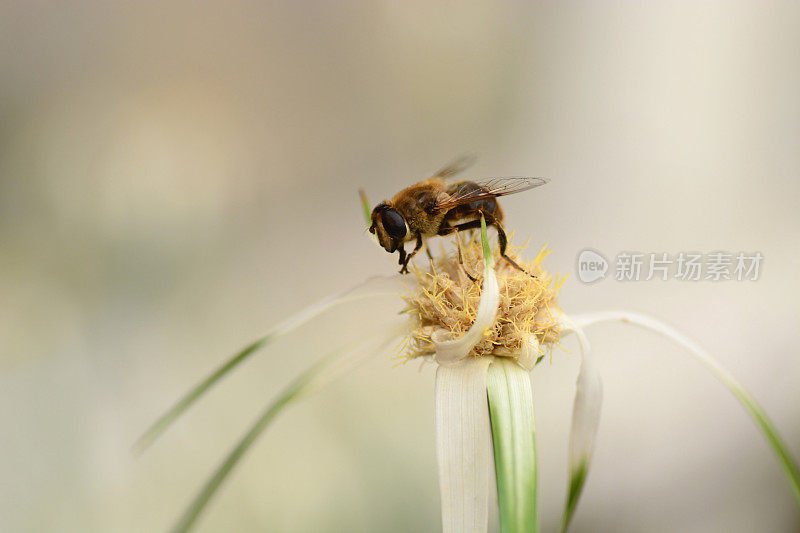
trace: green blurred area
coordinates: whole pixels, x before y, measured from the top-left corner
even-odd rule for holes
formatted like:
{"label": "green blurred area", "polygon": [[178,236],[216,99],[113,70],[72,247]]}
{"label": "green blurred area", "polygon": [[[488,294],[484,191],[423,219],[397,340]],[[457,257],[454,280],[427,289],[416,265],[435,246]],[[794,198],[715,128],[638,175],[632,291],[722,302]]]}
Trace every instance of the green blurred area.
{"label": "green blurred area", "polygon": [[[605,282],[587,287],[570,278],[560,298],[566,312],[628,307],[661,316],[699,339],[753,391],[800,456],[800,360],[797,343],[800,298],[797,201],[800,196],[800,7],[787,3],[434,3],[122,2],[25,3],[6,0],[0,11],[0,531],[164,532],[266,402],[299,371],[337,347],[396,318],[401,301],[357,302],[281,340],[219,386],[140,459],[129,452],[139,434],[193,383],[285,315],[373,274],[394,272],[394,260],[366,240],[357,188],[377,202],[464,152],[482,156],[468,176],[531,175],[551,177],[550,185],[503,202],[510,228],[537,251],[546,241],[555,250],[546,263],[552,270],[573,274],[575,257],[586,246],[606,252],[759,251],[766,257],[759,282]],[[611,329],[591,333],[602,362],[607,395],[593,467],[573,531],[790,531],[800,523],[790,492],[762,439],[726,391],[677,350],[640,332]],[[266,433],[203,516],[198,531],[436,531],[439,527],[432,407],[432,367],[400,366],[387,352],[335,386],[291,410]],[[566,445],[577,358],[563,350],[534,374],[543,528],[556,528],[566,488]]]}

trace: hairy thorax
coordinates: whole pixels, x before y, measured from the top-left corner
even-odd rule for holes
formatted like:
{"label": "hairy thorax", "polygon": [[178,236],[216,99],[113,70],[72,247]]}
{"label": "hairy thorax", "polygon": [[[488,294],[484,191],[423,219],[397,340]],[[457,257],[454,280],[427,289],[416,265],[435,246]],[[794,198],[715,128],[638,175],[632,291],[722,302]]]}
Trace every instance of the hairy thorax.
{"label": "hairy thorax", "polygon": [[402,214],[410,228],[409,236],[406,240],[413,238],[413,234],[421,234],[427,237],[437,235],[445,215],[444,211],[439,213],[435,208],[438,202],[444,201],[450,197],[445,190],[445,184],[442,179],[432,178],[416,184],[401,191],[395,195],[391,202],[392,206]]}

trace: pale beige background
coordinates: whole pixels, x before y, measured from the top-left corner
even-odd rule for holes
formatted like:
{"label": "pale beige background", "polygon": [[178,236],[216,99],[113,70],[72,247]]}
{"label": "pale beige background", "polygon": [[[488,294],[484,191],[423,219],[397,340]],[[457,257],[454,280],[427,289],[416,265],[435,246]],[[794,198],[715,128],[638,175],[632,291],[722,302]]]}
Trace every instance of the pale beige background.
{"label": "pale beige background", "polygon": [[[800,7],[782,3],[457,3],[75,2],[6,2],[0,9],[0,527],[4,531],[163,532],[269,398],[297,372],[328,351],[392,318],[400,302],[352,305],[287,337],[230,377],[139,460],[129,450],[139,433],[187,387],[287,313],[375,273],[392,273],[394,260],[366,240],[355,190],[364,185],[376,202],[464,151],[482,155],[471,175],[545,175],[551,185],[505,202],[510,227],[536,245],[551,243],[550,269],[571,274],[560,299],[567,312],[625,307],[661,316],[695,336],[747,384],[772,416],[796,455],[800,455],[800,251],[798,247],[800,179]],[[589,332],[601,359],[607,391],[595,460],[573,531],[721,532],[797,531],[800,521],[790,490],[765,443],[728,392],[678,349],[643,332],[611,326]],[[439,529],[432,416],[432,367],[397,366],[386,353],[332,388],[285,414],[261,440],[205,514],[198,531],[435,531]],[[584,286],[573,278],[576,254],[586,246],[605,252],[760,251],[765,257],[761,280],[747,283],[615,282]],[[562,351],[534,374],[540,456],[543,531],[555,530],[564,496],[567,431],[577,359]]]}

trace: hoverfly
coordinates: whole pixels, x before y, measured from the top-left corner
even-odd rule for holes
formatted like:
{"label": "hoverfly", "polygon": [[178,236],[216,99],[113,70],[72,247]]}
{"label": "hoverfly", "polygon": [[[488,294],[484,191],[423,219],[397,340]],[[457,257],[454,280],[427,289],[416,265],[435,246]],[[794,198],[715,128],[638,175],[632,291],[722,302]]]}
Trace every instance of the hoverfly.
{"label": "hoverfly", "polygon": [[[494,226],[497,230],[501,256],[520,271],[527,272],[506,254],[507,238],[502,225],[504,215],[496,198],[525,191],[548,183],[549,179],[537,177],[511,177],[493,178],[471,181],[447,181],[454,175],[466,169],[475,159],[464,156],[441,169],[431,177],[402,190],[390,200],[381,202],[372,210],[369,231],[376,236],[379,243],[388,253],[399,253],[400,274],[407,273],[409,260],[421,249],[424,239],[480,228],[480,216],[485,216],[486,224]],[[415,246],[409,254],[405,251],[404,244],[415,240]]]}

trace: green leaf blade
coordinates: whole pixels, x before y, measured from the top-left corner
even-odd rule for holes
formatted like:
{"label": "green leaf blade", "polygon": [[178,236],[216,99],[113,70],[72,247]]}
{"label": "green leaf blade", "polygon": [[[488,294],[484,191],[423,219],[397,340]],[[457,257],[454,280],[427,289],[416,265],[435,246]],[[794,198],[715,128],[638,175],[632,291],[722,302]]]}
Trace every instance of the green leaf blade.
{"label": "green leaf blade", "polygon": [[230,358],[216,370],[191,389],[165,413],[154,422],[137,441],[134,445],[133,450],[136,455],[141,454],[193,404],[218,381],[227,374],[235,367],[255,352],[268,345],[274,340],[274,335],[268,335],[250,344]]}
{"label": "green leaf blade", "polygon": [[181,516],[179,520],[171,530],[171,533],[186,533],[192,528],[200,514],[205,508],[211,498],[241,458],[270,423],[284,408],[300,397],[313,378],[322,370],[324,365],[318,364],[301,375],[280,394],[262,413],[221,464],[197,494]]}
{"label": "green leaf blade", "polygon": [[383,351],[397,335],[397,331],[391,330],[388,335],[375,349],[375,339],[387,336],[385,331],[371,337],[357,346],[337,350],[318,362],[300,375],[283,390],[266,408],[198,492],[172,529],[170,533],[186,533],[192,528],[200,514],[239,461],[275,418],[279,414],[291,404],[320,390],[362,362],[366,357]]}
{"label": "green leaf blade", "polygon": [[[145,450],[179,418],[182,414],[219,381],[258,350],[264,348],[280,337],[294,330],[329,309],[348,302],[380,296],[395,296],[395,292],[380,292],[375,290],[375,286],[387,282],[392,283],[397,277],[374,276],[351,288],[318,301],[274,326],[265,336],[255,341],[235,354],[204,379],[193,387],[188,392],[154,423],[149,427],[133,446],[134,454],[140,454]],[[366,290],[372,288],[372,292]]]}
{"label": "green leaf blade", "polygon": [[619,322],[636,326],[663,336],[684,349],[708,369],[737,398],[756,425],[775,454],[794,494],[798,508],[800,510],[800,467],[780,434],[764,410],[748,390],[706,350],[694,340],[675,328],[651,316],[627,311],[607,311],[574,316],[573,320],[580,326],[587,326],[607,322]]}
{"label": "green leaf blade", "polygon": [[588,472],[588,459],[580,463],[570,472],[568,494],[564,513],[562,519],[561,531],[566,532],[577,507],[586,479]]}
{"label": "green leaf blade", "polygon": [[487,232],[487,227],[485,217],[481,214],[481,232],[480,232],[482,247],[483,257],[486,269],[494,269],[494,257],[490,247]]}
{"label": "green leaf blade", "polygon": [[359,195],[362,206],[362,210],[365,222],[368,227],[371,225],[371,210],[370,205],[365,192],[363,189],[359,189]]}
{"label": "green leaf blade", "polygon": [[532,393],[529,373],[512,360],[505,358],[496,358],[490,367],[487,382],[487,390],[494,452],[500,519],[500,529],[502,533],[538,532],[537,479],[538,472],[535,439],[535,430]]}

